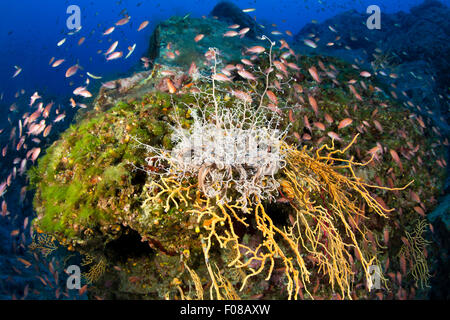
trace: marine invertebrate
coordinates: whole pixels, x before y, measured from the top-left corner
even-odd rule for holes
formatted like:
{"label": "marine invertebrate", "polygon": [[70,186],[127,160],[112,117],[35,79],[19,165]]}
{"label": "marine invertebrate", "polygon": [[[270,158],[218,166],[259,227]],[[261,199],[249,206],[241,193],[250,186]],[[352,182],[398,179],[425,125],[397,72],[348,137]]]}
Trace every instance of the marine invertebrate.
{"label": "marine invertebrate", "polygon": [[[331,147],[325,144],[316,150],[314,158],[309,155],[305,147],[300,151],[287,147],[286,150],[289,154],[287,158],[286,179],[282,184],[283,189],[296,213],[292,227],[288,228],[290,238],[312,255],[314,262],[318,267],[319,272],[327,274],[332,288],[338,286],[342,294],[350,297],[352,269],[350,257],[352,248],[362,267],[370,290],[371,286],[369,279],[369,266],[376,262],[376,256],[368,257],[364,255],[357,240],[357,235],[366,238],[365,232],[358,227],[358,220],[368,219],[361,207],[361,202],[367,204],[377,215],[387,218],[386,213],[393,211],[382,206],[369,192],[369,188],[374,188],[394,191],[403,190],[410,185],[413,181],[401,188],[387,188],[369,184],[355,174],[354,166],[365,166],[372,161],[373,157],[366,163],[359,163],[349,159],[337,157],[338,154],[344,154],[354,143],[359,135],[355,135],[351,143],[341,150],[334,147],[334,139]],[[320,153],[325,150],[329,151],[324,156]],[[321,201],[313,200],[315,194]],[[347,174],[340,171],[347,170]]]}
{"label": "marine invertebrate", "polygon": [[[216,49],[210,49],[209,53],[213,56],[214,63],[211,77],[212,87],[211,92],[202,91],[194,93],[197,104],[188,107],[194,123],[187,130],[178,119],[176,126],[172,126],[173,133],[171,138],[174,148],[170,151],[158,148],[144,143],[135,138],[138,144],[148,149],[149,155],[146,159],[148,166],[158,168],[161,174],[170,175],[172,179],[182,181],[188,176],[196,176],[198,180],[198,187],[210,198],[219,197],[219,202],[224,203],[230,200],[228,190],[240,193],[240,201],[245,205],[248,197],[253,196],[262,199],[273,199],[272,195],[280,185],[273,176],[285,165],[279,150],[287,129],[283,131],[278,130],[279,116],[269,113],[262,108],[263,98],[267,92],[268,82],[265,91],[261,96],[260,104],[257,110],[253,109],[249,99],[240,100],[236,99],[232,108],[227,107],[226,100],[220,100],[216,91],[216,79],[220,79],[216,70],[218,61],[217,57],[218,53]],[[210,99],[210,105],[200,105],[198,97],[205,96]]]}
{"label": "marine invertebrate", "polygon": [[[261,273],[268,267],[266,280],[270,279],[276,264],[281,264],[286,278],[288,297],[297,299],[302,288],[312,297],[307,288],[310,278],[311,263],[304,259],[305,252],[319,274],[327,275],[332,288],[338,287],[342,295],[350,298],[352,275],[352,253],[357,256],[371,290],[369,266],[376,262],[376,257],[367,257],[360,248],[359,238],[365,239],[365,233],[358,227],[358,220],[367,219],[360,205],[364,203],[379,216],[384,217],[392,210],[383,207],[367,189],[373,188],[395,191],[404,190],[411,182],[401,188],[375,186],[365,182],[355,174],[354,166],[365,166],[373,160],[373,156],[365,163],[360,163],[340,157],[354,144],[358,135],[344,149],[335,149],[333,138],[331,146],[324,144],[311,156],[312,150],[304,147],[300,150],[284,141],[285,132],[280,133],[277,128],[279,121],[276,111],[268,112],[263,103],[265,95],[272,101],[278,103],[276,96],[269,89],[269,78],[273,63],[271,42],[268,71],[263,74],[263,92],[256,107],[249,102],[253,99],[233,100],[231,105],[226,105],[225,97],[216,91],[216,81],[230,81],[227,77],[217,73],[217,51],[212,49],[208,52],[212,58],[212,92],[198,90],[195,94],[206,96],[208,103],[188,108],[194,120],[191,128],[185,130],[179,121],[173,128],[171,151],[144,144],[136,138],[135,140],[148,151],[147,166],[157,170],[145,170],[151,176],[146,202],[161,203],[167,213],[173,204],[177,210],[183,203],[185,212],[195,216],[206,232],[201,234],[201,239],[205,261],[212,284],[210,296],[219,299],[225,296],[234,296],[234,289],[220,274],[213,271],[210,262],[210,253],[215,242],[223,249],[234,251],[234,258],[228,263],[228,267],[248,270],[239,290],[245,287],[249,279]],[[294,210],[294,215],[290,216],[291,226],[278,227],[266,211],[265,203],[275,200],[280,186]],[[235,230],[238,224],[250,229],[250,224],[262,234],[263,242],[253,248],[243,243]]]}
{"label": "marine invertebrate", "polygon": [[424,288],[429,286],[429,280],[430,276],[426,254],[426,248],[431,242],[424,238],[424,234],[428,226],[426,219],[419,219],[416,223],[413,231],[411,232],[405,231],[406,238],[403,240],[403,244],[399,252],[399,256],[407,259],[411,266],[410,273],[414,279],[417,287]]}
{"label": "marine invertebrate", "polygon": [[56,244],[56,240],[54,236],[42,233],[34,233],[32,237],[32,242],[29,246],[30,251],[31,250],[38,250],[42,253],[44,257],[46,257],[56,250],[58,249],[58,245]]}
{"label": "marine invertebrate", "polygon": [[[31,176],[31,181],[37,188],[35,204],[39,216],[33,223],[72,250],[91,255],[98,262],[98,253],[104,251],[112,268],[102,280],[115,280],[113,293],[100,281],[94,286],[110,297],[157,298],[164,297],[194,299],[208,298],[255,297],[267,299],[304,298],[367,298],[374,295],[366,291],[367,274],[364,267],[372,264],[386,267],[397,252],[388,245],[400,241],[399,225],[409,225],[409,211],[421,201],[421,207],[431,209],[431,196],[437,194],[440,169],[432,165],[430,149],[411,115],[377,93],[375,79],[368,78],[355,85],[360,99],[348,94],[346,82],[359,76],[350,66],[331,58],[296,56],[286,46],[278,51],[257,48],[258,53],[246,60],[245,64],[222,67],[216,50],[208,50],[206,63],[213,69],[195,77],[184,72],[187,83],[176,83],[174,76],[185,71],[160,72],[137,84],[120,97],[118,88],[108,90],[106,102],[99,102],[99,112],[91,112],[72,127],[48,150]],[[416,181],[412,187],[422,200],[411,201],[407,194],[394,188],[410,182],[409,172],[414,172]],[[384,247],[378,244],[386,224],[390,232],[385,238]],[[169,78],[176,88],[154,87],[155,83],[167,84]],[[370,188],[367,180],[394,191]],[[181,264],[180,257],[186,250],[193,253]],[[388,150],[396,150],[398,158],[393,161]],[[347,126],[341,126],[344,117],[353,121]],[[315,65],[315,79],[308,71]],[[123,251],[123,247],[134,248],[132,253]],[[355,128],[361,133],[356,143]],[[373,153],[378,162],[369,161]],[[292,85],[291,75],[299,82]],[[386,211],[382,208],[398,208],[394,211]],[[257,146],[253,154],[250,145]]]}
{"label": "marine invertebrate", "polygon": [[[105,272],[106,270],[106,262],[105,258],[101,258],[92,266],[91,266],[88,272],[82,274],[82,277],[86,280],[88,284],[96,282]],[[89,264],[93,263],[92,260],[85,262]]]}

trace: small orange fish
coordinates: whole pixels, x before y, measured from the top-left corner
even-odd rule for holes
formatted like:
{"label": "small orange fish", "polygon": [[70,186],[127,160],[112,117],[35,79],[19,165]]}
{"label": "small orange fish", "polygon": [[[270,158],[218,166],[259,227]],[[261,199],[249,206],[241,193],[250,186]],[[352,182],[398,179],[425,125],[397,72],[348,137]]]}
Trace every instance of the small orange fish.
{"label": "small orange fish", "polygon": [[395,150],[391,149],[390,148],[390,152],[391,156],[395,162],[396,162],[399,167],[402,172],[403,170],[403,168],[402,163],[397,152]]}
{"label": "small orange fish", "polygon": [[315,66],[314,66],[310,68],[309,67],[308,71],[316,82],[320,83],[321,81],[321,80],[319,76],[318,72]]}
{"label": "small orange fish", "polygon": [[119,42],[117,41],[115,41],[108,49],[105,53],[106,56],[112,53],[116,50],[117,47]]}
{"label": "small orange fish", "polygon": [[351,118],[346,118],[344,119],[339,122],[338,129],[339,130],[346,127],[350,125],[353,121]]}
{"label": "small orange fish", "polygon": [[325,125],[323,123],[319,122],[314,122],[313,124],[320,130],[325,131],[326,129]]}
{"label": "small orange fish", "polygon": [[384,243],[386,245],[388,245],[389,241],[389,230],[386,228],[385,228],[383,233]]}
{"label": "small orange fish", "polygon": [[122,57],[123,56],[123,52],[121,51],[119,52],[114,52],[109,55],[106,59],[106,60],[111,61],[109,60],[114,60]]}
{"label": "small orange fish", "polygon": [[253,63],[247,59],[241,59],[241,62],[246,65],[251,66],[253,66]]}
{"label": "small orange fish", "polygon": [[328,113],[325,113],[324,117],[327,122],[331,124],[331,122],[332,124],[334,120],[333,119]]}
{"label": "small orange fish", "polygon": [[290,122],[293,123],[295,122],[295,119],[294,118],[292,109],[290,109],[288,113],[288,117]]}
{"label": "small orange fish", "polygon": [[27,268],[32,265],[30,262],[22,258],[18,257],[17,260],[24,264],[26,268]]}
{"label": "small orange fish", "polygon": [[167,58],[171,59],[175,59],[175,57],[176,57],[174,53],[170,51],[169,50],[166,54]]}
{"label": "small orange fish", "polygon": [[251,73],[245,70],[239,70],[238,73],[240,76],[246,79],[251,80],[257,80],[255,76]]}
{"label": "small orange fish", "polygon": [[204,34],[199,34],[195,36],[194,41],[197,42],[198,42],[204,38]]}
{"label": "small orange fish", "polygon": [[304,41],[305,45],[306,45],[312,48],[317,48],[317,44],[314,42],[308,39],[305,39]]}
{"label": "small orange fish", "polygon": [[140,31],[147,27],[149,23],[149,21],[145,20],[147,21],[142,22],[139,27],[137,31],[139,32]]}
{"label": "small orange fish", "polygon": [[248,32],[250,31],[250,28],[246,27],[246,28],[241,29],[238,34],[242,37]]}
{"label": "small orange fish", "polygon": [[342,141],[342,140],[339,135],[332,131],[328,132],[327,135],[331,138],[335,140]]}
{"label": "small orange fish", "polygon": [[230,30],[223,34],[223,37],[234,37],[238,35],[238,32]]}
{"label": "small orange fish", "polygon": [[81,288],[79,290],[79,294],[80,296],[84,294],[87,290],[87,286],[88,286],[87,284],[85,285]]}
{"label": "small orange fish", "polygon": [[50,124],[45,128],[43,136],[44,138],[48,136],[49,135],[51,130],[52,130],[52,125]]}
{"label": "small orange fish", "polygon": [[115,29],[115,27],[111,27],[106,30],[105,31],[103,34],[104,35],[108,35],[112,33]]}
{"label": "small orange fish", "polygon": [[311,140],[312,137],[308,134],[306,132],[302,137],[303,140],[307,141]]}
{"label": "small orange fish", "polygon": [[75,65],[73,66],[68,69],[67,70],[65,74],[65,77],[68,78],[74,75],[75,75],[78,70],[79,66],[77,65]]}
{"label": "small orange fish", "polygon": [[73,108],[75,108],[76,107],[76,103],[73,98],[70,98],[70,103]]}
{"label": "small orange fish", "polygon": [[304,117],[303,121],[304,119],[304,124],[306,128],[308,128],[311,132],[312,130],[308,117],[305,115],[304,116]]}
{"label": "small orange fish", "polygon": [[52,66],[53,68],[57,67],[62,64],[65,60],[64,59],[60,59],[56,61],[52,64]]}
{"label": "small orange fish", "polygon": [[378,131],[382,132],[381,133],[383,132],[383,128],[379,122],[380,121],[374,120],[373,121],[373,122]]}
{"label": "small orange fish", "polygon": [[130,20],[131,17],[129,16],[125,16],[127,17],[120,19],[117,23],[116,21],[116,26],[121,26],[127,24]]}
{"label": "small orange fish", "polygon": [[348,86],[350,90],[358,100],[363,101],[362,97],[360,96],[356,90],[353,85],[349,84]]}
{"label": "small orange fish", "polygon": [[176,93],[176,88],[170,79],[167,78],[166,81],[166,83],[169,89],[169,92],[172,94]]}
{"label": "small orange fish", "polygon": [[188,71],[188,75],[191,76],[193,76],[196,72],[197,74],[198,69],[195,63],[193,62],[192,62]]}
{"label": "small orange fish", "polygon": [[400,254],[400,258],[399,256],[401,270],[403,275],[406,275],[406,260],[403,254],[401,256]]}
{"label": "small orange fish", "polygon": [[419,124],[422,128],[426,128],[425,124],[421,117],[419,117],[421,116],[417,117],[417,120]]}
{"label": "small orange fish", "polygon": [[411,198],[412,200],[417,202],[419,203],[421,202],[420,198],[415,192],[411,190],[410,193]]}
{"label": "small orange fish", "polygon": [[252,47],[247,49],[247,53],[248,52],[256,54],[259,54],[264,52],[265,50],[265,48],[261,46],[254,46]]}
{"label": "small orange fish", "polygon": [[415,208],[414,206],[414,209],[417,213],[423,217],[426,217],[425,212],[420,206],[416,206]]}
{"label": "small orange fish", "polygon": [[244,101],[248,103],[250,103],[252,102],[252,98],[251,98],[250,94],[247,93],[243,91],[239,90],[234,90],[233,89],[232,94],[239,99]]}
{"label": "small orange fish", "polygon": [[32,153],[31,156],[31,160],[34,162],[37,158],[39,155],[41,151],[41,148],[34,148]]}
{"label": "small orange fish", "polygon": [[230,82],[231,80],[230,78],[223,74],[219,73],[215,74],[212,77],[213,80],[221,81],[226,82]]}
{"label": "small orange fish", "polygon": [[276,96],[272,91],[268,90],[266,91],[267,95],[272,102],[276,105],[278,105],[278,101]]}
{"label": "small orange fish", "polygon": [[308,98],[309,102],[315,113],[316,117],[318,116],[318,106],[316,101],[314,97],[310,95],[308,95]]}
{"label": "small orange fish", "polygon": [[293,86],[296,92],[299,93],[303,93],[303,88],[302,86],[298,84],[294,84]]}

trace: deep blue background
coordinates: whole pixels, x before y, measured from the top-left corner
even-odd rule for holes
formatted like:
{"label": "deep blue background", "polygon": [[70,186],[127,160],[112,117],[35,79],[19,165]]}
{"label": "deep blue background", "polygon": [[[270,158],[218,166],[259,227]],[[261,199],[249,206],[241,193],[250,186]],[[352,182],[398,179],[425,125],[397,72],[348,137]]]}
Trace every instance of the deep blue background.
{"label": "deep blue background", "polygon": [[[4,92],[4,98],[0,103],[2,111],[12,103],[16,90],[25,89],[28,97],[35,91],[46,94],[50,99],[57,95],[62,96],[72,93],[74,87],[68,86],[72,80],[77,87],[85,81],[80,78],[81,73],[69,79],[65,79],[64,74],[68,67],[79,61],[80,65],[93,74],[106,76],[128,71],[147,50],[149,37],[157,23],[174,15],[183,16],[189,12],[194,17],[207,16],[218,1],[198,0],[189,1],[171,0],[160,1],[148,0],[81,0],[71,1],[49,0],[20,0],[18,1],[0,1],[0,11],[2,15],[0,22],[0,95]],[[383,12],[408,11],[410,7],[423,2],[419,0],[398,1],[354,0],[255,0],[253,1],[232,1],[242,8],[257,8],[249,15],[256,16],[258,22],[264,24],[276,23],[280,31],[290,30],[295,34],[307,23],[314,19],[320,22],[342,11],[353,9],[364,12],[369,4],[378,4]],[[67,14],[65,9],[73,3],[81,8],[83,29],[73,37],[64,35],[69,31],[66,27]],[[115,40],[119,40],[118,51],[128,52],[126,48],[136,42],[136,50],[130,58],[106,62],[103,55],[97,53],[98,49],[105,51]],[[103,31],[120,19],[123,9],[131,16],[131,22],[124,26],[118,27],[110,36],[102,36]],[[63,65],[55,69],[48,64],[51,57],[67,59]],[[135,32],[143,20],[150,20],[149,26],[141,32]],[[15,72],[14,64],[22,67],[23,71],[16,79],[10,79]],[[56,45],[63,37],[67,37],[66,43],[60,47]],[[86,41],[80,46],[76,44],[81,37],[86,37]]]}

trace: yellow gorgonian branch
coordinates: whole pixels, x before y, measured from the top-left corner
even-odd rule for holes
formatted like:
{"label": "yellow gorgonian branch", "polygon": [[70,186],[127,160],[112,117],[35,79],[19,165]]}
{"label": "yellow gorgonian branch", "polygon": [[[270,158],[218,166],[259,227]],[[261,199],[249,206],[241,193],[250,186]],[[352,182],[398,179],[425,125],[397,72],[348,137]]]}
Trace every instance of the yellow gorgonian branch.
{"label": "yellow gorgonian branch", "polygon": [[[372,159],[365,163],[358,163],[351,160],[337,158],[336,155],[343,154],[355,143],[357,134],[348,146],[341,150],[334,150],[334,140],[331,146],[323,145],[316,152],[314,157],[310,155],[307,149],[298,150],[286,144],[281,150],[285,152],[287,165],[283,170],[286,178],[281,184],[291,203],[296,212],[293,225],[290,229],[290,238],[298,239],[303,249],[310,254],[319,271],[328,276],[332,289],[337,285],[342,294],[350,298],[351,286],[350,278],[353,274],[351,266],[352,249],[362,266],[370,290],[369,266],[374,263],[377,257],[366,257],[363,253],[358,242],[358,235],[365,239],[364,232],[358,227],[357,216],[365,218],[364,213],[360,208],[360,203],[364,202],[376,213],[383,217],[387,217],[386,213],[394,210],[382,207],[369,192],[367,188],[376,188],[386,190],[403,190],[413,182],[401,188],[388,188],[370,185],[366,183],[356,176],[353,166],[366,166]],[[347,174],[341,173],[342,169],[347,169]],[[329,151],[324,155],[320,154],[324,150]],[[321,203],[317,203],[317,199],[321,199]]]}
{"label": "yellow gorgonian branch", "polygon": [[98,262],[91,267],[88,272],[83,274],[83,278],[88,282],[86,283],[93,283],[95,282],[105,273],[106,269],[106,260],[102,257]]}
{"label": "yellow gorgonian branch", "polygon": [[46,257],[56,250],[57,250],[58,246],[55,242],[56,240],[54,236],[49,235],[41,233],[35,233],[32,238],[32,242],[29,246],[30,251],[31,250],[36,250],[36,249],[40,251],[44,257]]}
{"label": "yellow gorgonian branch", "polygon": [[403,255],[409,260],[412,267],[410,272],[414,279],[417,287],[421,287],[422,289],[429,286],[429,280],[430,276],[429,271],[427,260],[425,254],[426,246],[432,242],[426,240],[423,236],[427,227],[428,227],[426,219],[420,219],[416,224],[414,231],[411,234],[407,231],[405,232],[407,241],[403,245],[400,250],[399,255]]}
{"label": "yellow gorgonian branch", "polygon": [[[155,188],[150,200],[165,204],[166,211],[172,205],[178,208],[181,202],[188,203],[186,199],[193,201],[186,212],[195,215],[198,222],[206,232],[201,237],[205,261],[211,281],[210,294],[211,298],[220,299],[233,294],[231,283],[223,280],[221,275],[211,269],[210,252],[214,244],[223,249],[232,249],[234,257],[227,267],[243,270],[247,273],[243,278],[240,290],[245,288],[250,278],[265,272],[266,280],[270,279],[275,266],[281,264],[286,279],[288,298],[298,299],[302,287],[310,298],[314,298],[307,288],[313,270],[327,278],[333,290],[338,289],[344,297],[350,298],[354,276],[353,267],[353,254],[361,264],[369,289],[371,285],[369,267],[377,261],[376,257],[362,251],[359,242],[367,240],[365,233],[359,226],[360,220],[367,219],[362,208],[365,204],[380,216],[385,217],[394,209],[383,208],[368,191],[370,187],[386,190],[404,190],[408,185],[401,188],[388,188],[370,185],[355,175],[353,168],[367,164],[339,158],[338,155],[344,154],[356,140],[356,135],[351,143],[343,150],[335,150],[334,144],[321,146],[315,154],[305,148],[298,150],[294,147],[283,143],[280,149],[287,165],[279,172],[283,178],[278,180],[294,211],[290,226],[277,226],[267,213],[263,203],[258,197],[249,197],[243,202],[241,198],[224,202],[223,198],[206,196],[200,189],[196,191],[195,200],[188,196],[195,185],[178,181],[172,177],[161,176],[160,183],[151,182]],[[258,245],[251,247],[242,243],[235,230],[236,222],[249,229],[251,223],[255,223],[254,227],[260,232],[263,240]],[[329,151],[322,155],[323,150]]]}

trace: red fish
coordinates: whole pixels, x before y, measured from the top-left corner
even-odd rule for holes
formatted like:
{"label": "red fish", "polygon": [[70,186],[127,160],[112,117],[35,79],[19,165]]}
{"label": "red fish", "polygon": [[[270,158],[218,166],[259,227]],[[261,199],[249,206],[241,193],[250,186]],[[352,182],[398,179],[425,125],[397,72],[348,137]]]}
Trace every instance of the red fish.
{"label": "red fish", "polygon": [[249,72],[245,70],[239,70],[238,73],[240,76],[246,79],[251,80],[257,80],[255,76],[254,78],[254,75]]}
{"label": "red fish", "polygon": [[114,52],[112,53],[108,56],[106,60],[111,61],[109,60],[114,60],[122,57],[123,56],[123,52]]}
{"label": "red fish", "polygon": [[104,35],[108,35],[112,33],[115,29],[115,27],[111,27],[107,29],[103,34]]}
{"label": "red fish", "polygon": [[130,21],[131,17],[127,15],[126,17],[121,19],[117,22],[116,23],[115,25],[117,26],[121,26],[126,24]]}
{"label": "red fish", "polygon": [[197,42],[198,42],[204,38],[204,34],[199,34],[195,36],[194,41]]}
{"label": "red fish", "polygon": [[321,80],[318,74],[317,70],[314,66],[308,69],[308,70],[311,75],[316,82],[320,83],[321,81]]}
{"label": "red fish", "polygon": [[145,20],[147,21],[142,22],[139,27],[137,31],[139,32],[140,31],[147,27],[149,23],[149,21]]}
{"label": "red fish", "polygon": [[314,97],[310,95],[308,95],[308,99],[310,103],[310,104],[313,109],[317,118],[318,115],[318,106],[316,101]]}
{"label": "red fish", "polygon": [[68,69],[67,70],[65,76],[67,78],[71,77],[71,76],[75,75],[79,68],[79,66],[77,65],[75,65],[73,66]]}
{"label": "red fish", "polygon": [[57,67],[62,64],[65,60],[66,59],[60,59],[56,61],[52,64],[53,69],[54,68]]}

